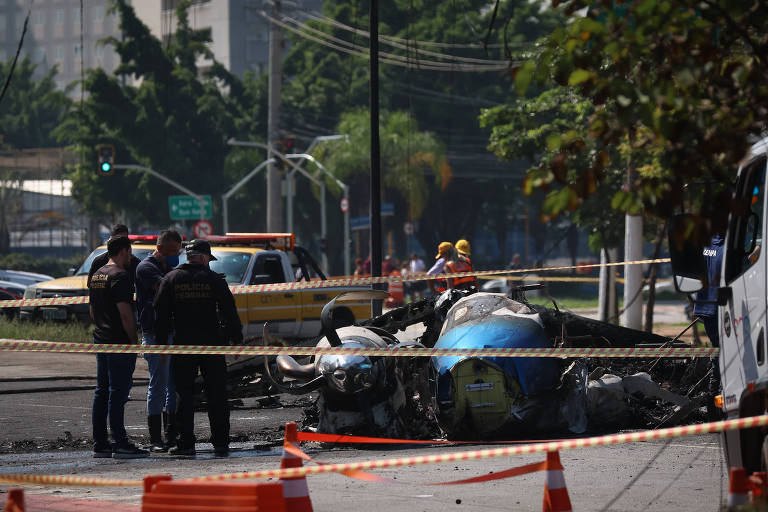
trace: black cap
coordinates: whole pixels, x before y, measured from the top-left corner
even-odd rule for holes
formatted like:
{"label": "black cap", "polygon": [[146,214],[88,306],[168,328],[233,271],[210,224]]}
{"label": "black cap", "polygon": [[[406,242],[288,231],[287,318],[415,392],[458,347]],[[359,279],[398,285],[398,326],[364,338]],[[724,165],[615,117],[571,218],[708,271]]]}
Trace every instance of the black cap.
{"label": "black cap", "polygon": [[216,261],[217,259],[212,255],[211,250],[210,244],[205,240],[200,239],[196,239],[189,242],[186,246],[186,251],[187,255],[202,254],[209,256],[211,261]]}

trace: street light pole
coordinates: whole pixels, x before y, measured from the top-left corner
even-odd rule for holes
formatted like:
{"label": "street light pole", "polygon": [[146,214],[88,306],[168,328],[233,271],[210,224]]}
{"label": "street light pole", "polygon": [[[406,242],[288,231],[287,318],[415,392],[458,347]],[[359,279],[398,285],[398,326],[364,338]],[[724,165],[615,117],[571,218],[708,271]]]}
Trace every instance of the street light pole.
{"label": "street light pole", "polygon": [[136,170],[144,172],[153,176],[165,182],[186,194],[192,196],[199,202],[201,210],[201,220],[205,220],[205,207],[204,198],[200,195],[196,194],[182,185],[161,174],[150,168],[144,166],[129,164],[116,164],[112,166],[115,169]]}
{"label": "street light pole", "polygon": [[261,163],[226,192],[222,196],[223,222],[224,231],[225,233],[229,232],[228,213],[228,199],[251,179],[255,176],[266,166],[275,162],[275,159],[270,158]]}

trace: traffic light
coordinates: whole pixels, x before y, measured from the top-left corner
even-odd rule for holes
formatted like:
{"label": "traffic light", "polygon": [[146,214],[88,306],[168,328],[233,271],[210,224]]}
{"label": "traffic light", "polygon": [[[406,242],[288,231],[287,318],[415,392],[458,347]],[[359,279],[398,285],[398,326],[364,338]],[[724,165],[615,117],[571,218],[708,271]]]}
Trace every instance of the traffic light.
{"label": "traffic light", "polygon": [[98,169],[98,174],[104,176],[111,176],[114,172],[114,161],[115,149],[113,145],[109,144],[102,144],[97,147],[99,168]]}
{"label": "traffic light", "polygon": [[[297,148],[297,137],[294,135],[288,135],[275,142],[275,150],[284,155],[295,153]],[[277,162],[273,165],[278,172],[283,172],[285,168],[285,163],[279,156],[275,155],[274,157]]]}

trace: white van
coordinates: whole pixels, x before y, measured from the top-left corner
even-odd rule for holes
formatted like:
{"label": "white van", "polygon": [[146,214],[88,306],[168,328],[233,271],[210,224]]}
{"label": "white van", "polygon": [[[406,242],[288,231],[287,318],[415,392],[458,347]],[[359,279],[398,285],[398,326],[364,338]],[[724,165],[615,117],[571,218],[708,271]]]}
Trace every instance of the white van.
{"label": "white van", "polygon": [[[765,414],[768,407],[768,364],[765,359],[768,352],[768,249],[763,251],[762,246],[768,237],[767,224],[766,185],[768,158],[768,137],[754,145],[739,171],[733,194],[732,209],[722,212],[729,215],[724,245],[723,263],[717,290],[717,312],[720,346],[719,364],[721,373],[722,393],[715,401],[724,411],[728,420]],[[768,458],[768,439],[765,428],[726,431],[724,446],[729,467],[740,466],[747,468],[748,473],[765,469]],[[670,229],[670,252],[676,288],[681,292],[694,293],[704,286],[706,271],[703,247],[674,239],[674,229]],[[673,219],[673,224],[685,220],[685,214]]]}

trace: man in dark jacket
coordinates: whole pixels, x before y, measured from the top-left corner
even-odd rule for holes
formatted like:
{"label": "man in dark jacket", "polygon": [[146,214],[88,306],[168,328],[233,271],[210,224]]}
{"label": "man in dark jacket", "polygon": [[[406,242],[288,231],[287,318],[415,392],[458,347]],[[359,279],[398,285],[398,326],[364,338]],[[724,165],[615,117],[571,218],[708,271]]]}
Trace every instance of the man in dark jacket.
{"label": "man in dark jacket", "polygon": [[[186,247],[187,262],[168,273],[162,281],[155,298],[155,340],[157,344],[166,344],[169,330],[173,325],[175,345],[219,345],[242,343],[242,328],[232,294],[223,275],[213,272],[209,267],[209,261],[216,261],[206,240],[193,240]],[[224,355],[173,355],[171,365],[171,371],[179,398],[177,414],[181,431],[177,446],[168,452],[173,455],[195,456],[194,417],[194,385],[199,369],[203,377],[211,432],[211,440],[216,456],[227,456],[229,449],[229,414],[226,389],[226,363]]]}
{"label": "man in dark jacket", "polygon": [[[136,270],[136,292],[137,312],[142,334],[142,345],[155,345],[154,326],[154,298],[163,277],[178,264],[182,241],[181,235],[174,230],[164,230],[158,235],[156,251],[140,262]],[[170,355],[145,353],[144,357],[148,364],[150,378],[147,394],[147,418],[150,437],[150,451],[155,452],[165,452],[174,444],[177,433],[175,428],[176,418],[176,392],[170,377]],[[164,423],[167,443],[162,438],[163,423]]]}
{"label": "man in dark jacket", "polygon": [[[109,260],[95,272],[90,283],[90,312],[95,326],[93,335],[95,344],[137,344],[136,326],[131,305],[134,291],[133,282],[128,273],[131,257],[131,241],[125,236],[111,237],[107,243]],[[124,409],[132,384],[132,376],[135,369],[136,355],[121,353],[97,353],[97,378],[92,411],[94,445],[93,446],[94,457],[135,458],[148,456],[149,452],[139,449],[128,439],[124,423]],[[107,433],[107,419],[111,431],[113,443],[109,445]]]}

